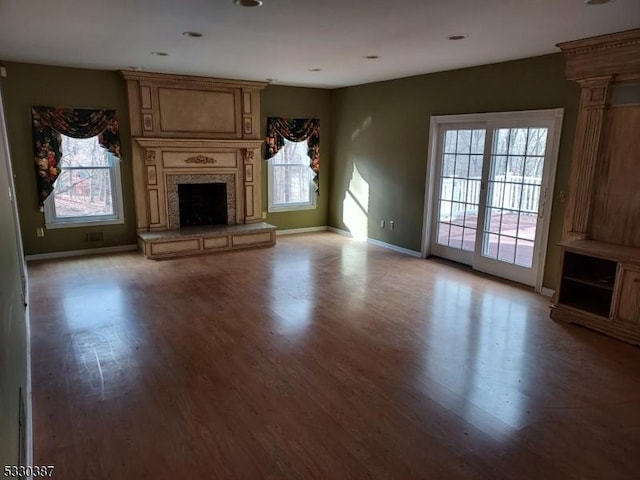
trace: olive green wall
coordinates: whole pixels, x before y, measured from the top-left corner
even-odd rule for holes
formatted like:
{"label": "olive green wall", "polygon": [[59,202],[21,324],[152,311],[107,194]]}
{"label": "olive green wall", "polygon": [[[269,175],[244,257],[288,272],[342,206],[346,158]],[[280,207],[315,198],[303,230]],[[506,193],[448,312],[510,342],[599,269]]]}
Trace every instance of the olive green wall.
{"label": "olive green wall", "polygon": [[[11,191],[11,174],[9,161],[6,157],[6,141],[2,119],[0,117],[0,217],[2,224],[0,231],[0,302],[0,469],[7,465],[18,465],[19,439],[18,427],[19,413],[19,390],[22,389],[25,405],[28,409],[27,397],[27,320],[22,287],[23,260],[19,242],[19,235],[15,220],[16,210]],[[2,88],[3,97],[7,98]]]}
{"label": "olive green wall", "polygon": [[[135,245],[135,214],[131,162],[131,141],[125,83],[117,72],[55,67],[7,62],[0,62],[7,70],[8,75],[3,81],[9,141],[14,169],[24,248],[27,255],[109,246]],[[37,200],[32,148],[30,108],[34,105],[115,108],[118,113],[123,156],[121,166],[125,215],[125,224],[91,227],[50,229],[42,239],[36,236],[36,229],[44,225],[44,215],[40,212]],[[267,116],[308,117],[319,118],[321,123],[321,169],[320,196],[315,210],[268,214],[267,221],[282,229],[322,226],[327,224],[329,197],[328,193],[330,164],[330,122],[328,90],[269,85],[261,93],[262,129],[264,134]],[[103,231],[103,242],[85,242],[86,233]],[[267,210],[265,165],[263,171],[263,188],[264,210]]]}
{"label": "olive green wall", "polygon": [[[268,116],[319,118],[321,123],[321,151],[320,196],[315,210],[267,214],[267,221],[284,230],[327,225],[348,230],[344,208],[346,202],[366,215],[368,237],[416,251],[421,249],[429,125],[430,116],[437,115],[565,107],[544,286],[553,288],[560,254],[555,244],[559,241],[564,207],[560,192],[568,188],[569,165],[579,97],[578,84],[564,80],[564,59],[560,53],[540,57],[332,90],[269,85],[261,93],[262,133]],[[130,160],[131,144],[124,82],[116,72],[52,67],[0,61],[7,69],[8,77],[2,79],[5,96],[5,107],[25,253],[32,254],[131,244],[135,243],[135,227]],[[32,159],[30,112],[31,105],[116,108],[119,112],[123,156],[122,173],[126,223],[122,225],[48,230],[43,238],[36,238],[36,229],[44,224],[44,218],[38,207]],[[102,230],[105,241],[98,243],[85,243],[85,233]],[[395,230],[379,229],[379,220],[395,221]],[[266,165],[263,171],[263,202],[267,210]],[[356,189],[368,187],[365,205]]]}
{"label": "olive green wall", "polygon": [[[6,62],[0,62],[7,70],[7,77],[2,79],[8,135],[15,180],[25,255],[132,244],[136,244],[131,163],[131,149],[126,90],[124,82],[118,73],[93,70],[65,68]],[[36,105],[65,107],[116,108],[119,117],[122,154],[121,170],[125,220],[125,224],[91,227],[49,229],[43,238],[36,237],[36,229],[44,225],[44,214],[40,212],[37,198],[33,158],[30,109]],[[86,232],[103,232],[103,242],[85,242]]]}
{"label": "olive green wall", "polygon": [[[327,225],[329,202],[329,183],[331,171],[330,91],[325,89],[304,88],[269,85],[261,92],[261,107],[262,121],[261,129],[264,138],[266,131],[266,121],[268,116],[296,118],[318,118],[320,122],[320,186],[316,209],[285,212],[267,213],[267,221],[281,229],[293,229]],[[263,211],[268,209],[266,163],[263,170]]]}
{"label": "olive green wall", "polygon": [[[565,107],[554,195],[549,244],[543,286],[555,288],[559,259],[559,249],[554,245],[560,241],[564,207],[560,192],[568,188],[570,162],[579,98],[578,84],[564,80],[564,59],[560,53],[533,58],[339,89],[331,92],[331,105],[333,132],[332,168],[331,173],[329,225],[347,230],[354,208],[351,199],[354,190],[368,188],[368,200],[356,191],[354,196],[359,197],[360,208],[368,217],[368,237],[416,251],[421,249],[430,116],[437,115],[543,109]],[[379,220],[395,221],[395,230],[379,228]]]}

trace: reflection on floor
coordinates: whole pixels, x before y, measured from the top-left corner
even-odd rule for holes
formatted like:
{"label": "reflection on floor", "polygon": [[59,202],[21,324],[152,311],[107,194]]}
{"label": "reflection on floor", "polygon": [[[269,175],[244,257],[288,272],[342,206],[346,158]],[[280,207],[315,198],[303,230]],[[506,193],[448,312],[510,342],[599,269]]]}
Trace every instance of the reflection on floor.
{"label": "reflection on floor", "polygon": [[640,349],[577,327],[556,323],[548,319],[548,299],[516,286],[501,283],[433,261],[417,259],[328,233],[280,237],[276,248],[154,262],[132,253],[30,263],[30,278],[35,454],[35,464],[56,465],[56,479],[83,479],[270,478],[321,479],[635,479],[640,463]]}

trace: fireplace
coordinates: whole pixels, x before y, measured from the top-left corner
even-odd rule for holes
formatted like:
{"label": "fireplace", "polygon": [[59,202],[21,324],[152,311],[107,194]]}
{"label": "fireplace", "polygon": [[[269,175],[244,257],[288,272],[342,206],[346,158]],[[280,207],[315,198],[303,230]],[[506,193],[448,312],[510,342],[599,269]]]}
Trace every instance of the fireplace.
{"label": "fireplace", "polygon": [[228,223],[226,201],[226,183],[198,183],[196,184],[178,184],[179,210],[180,227],[218,225],[225,225]]}
{"label": "fireplace", "polygon": [[[177,229],[184,227],[198,225],[215,225],[220,224],[233,225],[237,223],[236,210],[236,176],[231,174],[178,174],[166,176],[166,182],[168,210],[168,219],[169,229]],[[215,222],[197,223],[192,219],[185,223],[184,214],[185,209],[182,204],[181,191],[186,192],[191,188],[194,195],[203,195],[207,198],[200,198],[199,204],[204,200],[209,200],[207,210],[216,209],[218,218]],[[222,189],[222,192],[213,193],[213,189]],[[221,195],[217,201],[212,198]],[[211,217],[211,212],[203,214]]]}
{"label": "fireplace", "polygon": [[240,81],[142,72],[124,71],[129,99],[131,133],[134,140],[132,160],[138,241],[141,253],[155,259],[275,245],[275,228],[264,222],[262,200],[262,165],[260,123],[260,92],[266,84],[262,82]]}

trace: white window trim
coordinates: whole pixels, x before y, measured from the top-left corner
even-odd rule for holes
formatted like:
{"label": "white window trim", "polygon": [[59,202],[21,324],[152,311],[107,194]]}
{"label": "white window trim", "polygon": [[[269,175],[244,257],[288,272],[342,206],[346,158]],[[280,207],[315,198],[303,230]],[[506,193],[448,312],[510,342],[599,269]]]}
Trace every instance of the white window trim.
{"label": "white window trim", "polygon": [[[112,167],[110,168],[112,188],[114,192],[114,214],[106,216],[94,216],[66,217],[60,218],[56,217],[55,206],[53,200],[53,191],[44,203],[45,226],[47,229],[74,228],[93,226],[124,224],[124,214],[122,188],[120,165],[121,159],[111,154]],[[55,182],[53,186],[55,193]]]}
{"label": "white window trim", "polygon": [[273,183],[273,166],[272,161],[274,157],[267,160],[267,169],[268,185],[267,189],[268,195],[268,212],[271,213],[293,211],[312,210],[317,208],[317,197],[316,184],[310,179],[310,186],[311,198],[310,202],[290,203],[285,205],[279,204],[274,204],[273,199],[274,184]]}
{"label": "white window trim", "polygon": [[545,214],[539,225],[541,230],[540,246],[538,258],[534,260],[537,270],[536,280],[534,287],[536,292],[541,292],[546,260],[553,195],[555,185],[556,171],[564,112],[564,108],[469,114],[441,115],[431,117],[429,129],[427,169],[425,179],[425,188],[421,258],[427,258],[431,252],[431,220],[435,206],[432,197],[435,186],[435,179],[438,143],[437,139],[440,126],[450,124],[457,124],[462,128],[467,124],[475,126],[482,125],[489,127],[509,127],[521,125],[531,126],[536,124],[536,121],[545,122],[550,121],[554,123],[554,136],[551,140],[549,155],[549,167],[550,174],[542,183],[541,188],[549,193],[548,201],[542,206]]}

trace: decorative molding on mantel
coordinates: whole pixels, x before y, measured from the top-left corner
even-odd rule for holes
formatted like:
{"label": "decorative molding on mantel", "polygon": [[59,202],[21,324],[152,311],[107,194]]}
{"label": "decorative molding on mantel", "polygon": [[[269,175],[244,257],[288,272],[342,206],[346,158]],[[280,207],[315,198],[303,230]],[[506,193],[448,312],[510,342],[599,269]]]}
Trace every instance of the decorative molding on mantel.
{"label": "decorative molding on mantel", "polygon": [[228,148],[236,148],[253,149],[261,147],[264,142],[263,140],[239,140],[217,139],[195,139],[173,138],[162,138],[134,137],[134,139],[142,148],[199,148],[201,149],[227,147]]}
{"label": "decorative molding on mantel", "polygon": [[217,160],[214,158],[202,155],[198,155],[196,156],[190,157],[184,160],[186,162],[184,163],[193,164],[216,164]]}
{"label": "decorative molding on mantel", "polygon": [[221,87],[237,87],[261,90],[267,86],[267,82],[250,81],[246,80],[224,79],[196,76],[166,74],[150,72],[144,72],[129,70],[121,70],[120,73],[126,80],[131,80],[158,84],[183,86],[186,81],[192,86]]}

